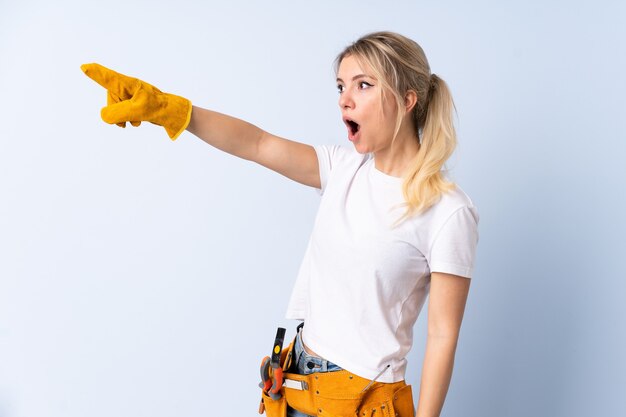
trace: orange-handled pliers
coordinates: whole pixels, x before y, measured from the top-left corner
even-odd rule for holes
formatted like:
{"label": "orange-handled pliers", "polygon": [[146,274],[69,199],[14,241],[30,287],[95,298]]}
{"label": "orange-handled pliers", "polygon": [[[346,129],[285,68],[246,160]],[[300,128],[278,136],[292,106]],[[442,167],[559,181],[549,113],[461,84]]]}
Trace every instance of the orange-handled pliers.
{"label": "orange-handled pliers", "polygon": [[281,398],[280,389],[283,384],[283,371],[280,362],[281,355],[286,329],[278,327],[271,358],[267,356],[263,358],[260,369],[261,378],[261,382],[259,385],[272,399],[277,400]]}

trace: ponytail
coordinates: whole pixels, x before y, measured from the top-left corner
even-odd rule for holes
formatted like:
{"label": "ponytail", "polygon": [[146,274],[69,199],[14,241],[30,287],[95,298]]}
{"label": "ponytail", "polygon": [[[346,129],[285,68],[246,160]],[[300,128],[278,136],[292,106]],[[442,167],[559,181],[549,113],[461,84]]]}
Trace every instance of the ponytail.
{"label": "ponytail", "polygon": [[396,224],[416,213],[424,212],[439,200],[442,194],[455,188],[455,184],[445,180],[442,174],[442,168],[447,160],[456,148],[456,134],[453,122],[454,103],[447,84],[437,75],[431,74],[426,103],[422,109],[416,106],[414,116],[421,138],[419,151],[410,163],[402,185],[402,189],[405,200],[406,211]]}

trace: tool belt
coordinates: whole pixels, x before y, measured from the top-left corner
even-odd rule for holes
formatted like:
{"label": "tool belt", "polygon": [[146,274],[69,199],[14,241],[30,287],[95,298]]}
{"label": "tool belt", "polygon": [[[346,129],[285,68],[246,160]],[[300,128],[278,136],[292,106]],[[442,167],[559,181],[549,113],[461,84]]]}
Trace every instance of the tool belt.
{"label": "tool belt", "polygon": [[279,399],[274,399],[266,392],[262,390],[262,398],[259,413],[265,412],[267,417],[285,417],[287,413],[287,405],[303,413],[314,416],[327,417],[414,417],[414,407],[411,386],[404,381],[393,383],[387,383],[375,382],[355,375],[346,370],[316,373],[305,375],[289,372],[293,362],[295,338],[290,345],[281,352],[280,364],[283,371],[282,375],[283,383],[279,391]]}

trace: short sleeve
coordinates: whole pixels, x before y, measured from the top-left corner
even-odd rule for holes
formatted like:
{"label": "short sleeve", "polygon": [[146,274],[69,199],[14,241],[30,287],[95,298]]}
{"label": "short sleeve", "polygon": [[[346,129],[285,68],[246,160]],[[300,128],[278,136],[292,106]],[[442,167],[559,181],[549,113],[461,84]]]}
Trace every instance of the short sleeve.
{"label": "short sleeve", "polygon": [[437,234],[432,244],[430,253],[429,266],[431,272],[439,272],[452,274],[461,276],[471,278],[474,270],[475,256],[479,237],[478,230],[479,215],[475,206],[463,206],[455,211],[445,222]]}
{"label": "short sleeve", "polygon": [[339,145],[314,145],[314,148],[317,154],[319,166],[321,189],[315,189],[319,195],[323,195],[330,176],[331,172],[337,161],[341,156],[341,154],[347,151]]}

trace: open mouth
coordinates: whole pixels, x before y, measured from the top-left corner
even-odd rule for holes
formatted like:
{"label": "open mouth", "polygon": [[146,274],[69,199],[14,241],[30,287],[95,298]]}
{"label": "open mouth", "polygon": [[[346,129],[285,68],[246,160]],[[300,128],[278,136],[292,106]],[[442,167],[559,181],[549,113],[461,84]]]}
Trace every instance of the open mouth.
{"label": "open mouth", "polygon": [[354,121],[349,119],[344,119],[344,121],[348,128],[351,134],[351,135],[355,135],[359,130],[360,129],[360,125]]}

